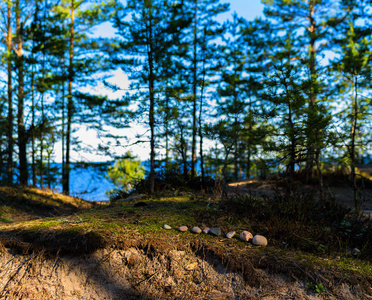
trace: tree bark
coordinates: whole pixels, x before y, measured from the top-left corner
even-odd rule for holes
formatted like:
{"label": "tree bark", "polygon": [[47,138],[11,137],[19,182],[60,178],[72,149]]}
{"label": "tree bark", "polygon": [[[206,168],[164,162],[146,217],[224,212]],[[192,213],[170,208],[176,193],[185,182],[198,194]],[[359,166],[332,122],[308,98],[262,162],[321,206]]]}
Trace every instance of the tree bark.
{"label": "tree bark", "polygon": [[204,184],[205,180],[204,160],[203,147],[203,134],[202,125],[203,105],[203,99],[205,83],[205,72],[206,74],[205,67],[205,59],[203,62],[203,76],[202,80],[200,98],[199,117],[199,144],[200,165],[201,170],[202,184]]}
{"label": "tree bark", "polygon": [[320,145],[316,145],[319,143],[319,136],[318,129],[314,125],[312,119],[318,112],[317,101],[316,103],[317,98],[316,83],[318,76],[316,68],[316,56],[317,52],[316,47],[318,26],[315,19],[315,11],[316,1],[310,0],[309,3],[309,14],[308,18],[310,23],[308,29],[308,36],[310,41],[309,46],[309,62],[310,80],[309,99],[308,103],[309,107],[308,118],[308,129],[307,155],[306,168],[307,172],[306,177],[308,181],[309,175],[312,177],[314,172],[314,166],[319,166],[320,150]]}
{"label": "tree bark", "polygon": [[149,72],[149,77],[148,81],[149,85],[149,98],[150,102],[149,111],[150,139],[150,165],[149,188],[149,193],[152,194],[154,193],[155,185],[155,111],[154,113],[155,108],[154,81],[155,83],[154,72],[154,62],[153,51],[154,51],[152,43],[153,42],[152,13],[152,7],[149,8],[148,38],[147,43],[148,47],[147,52],[148,56]]}
{"label": "tree bark", "polygon": [[13,112],[12,77],[12,43],[11,20],[11,1],[9,0],[7,6],[8,10],[7,15],[7,57],[8,87],[8,130],[7,134],[8,144],[7,179],[8,186],[13,184]]}
{"label": "tree bark", "polygon": [[69,79],[68,92],[67,115],[67,120],[66,143],[66,148],[65,171],[65,176],[63,184],[63,193],[68,195],[70,192],[69,188],[70,176],[70,160],[71,138],[71,127],[73,112],[73,102],[72,89],[72,85],[74,78],[74,70],[73,65],[74,61],[74,25],[75,15],[74,17],[75,11],[75,1],[73,0],[71,2],[71,14],[70,35],[69,58],[69,66],[68,75]]}
{"label": "tree bark", "polygon": [[196,147],[197,125],[197,100],[196,102],[197,96],[197,18],[198,0],[195,0],[194,13],[194,33],[193,48],[194,46],[193,55],[193,85],[192,104],[193,108],[192,109],[192,119],[193,117],[192,126],[192,146],[191,169],[191,178],[194,178],[196,174]]}
{"label": "tree bark", "polygon": [[353,187],[353,193],[354,207],[356,211],[359,211],[358,195],[357,192],[356,174],[355,157],[356,157],[355,144],[357,125],[358,109],[358,94],[357,89],[358,87],[357,76],[354,76],[353,80],[354,90],[353,100],[352,107],[352,115],[351,138],[350,152],[351,166],[351,180]]}
{"label": "tree bark", "polygon": [[18,80],[18,110],[17,114],[18,136],[19,159],[20,179],[20,185],[27,185],[28,180],[27,159],[26,152],[27,136],[24,123],[24,72],[23,49],[23,26],[20,19],[20,5],[19,0],[15,1],[16,19],[16,40],[17,48],[16,52],[18,57],[17,58]]}

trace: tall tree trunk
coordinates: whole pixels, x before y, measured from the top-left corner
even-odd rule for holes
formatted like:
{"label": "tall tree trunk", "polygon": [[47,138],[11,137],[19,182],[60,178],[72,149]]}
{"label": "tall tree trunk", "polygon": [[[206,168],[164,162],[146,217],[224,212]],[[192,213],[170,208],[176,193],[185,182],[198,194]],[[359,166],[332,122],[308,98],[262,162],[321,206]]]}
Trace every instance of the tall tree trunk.
{"label": "tall tree trunk", "polygon": [[[62,150],[61,148],[62,156],[62,181],[63,191],[64,189],[66,180],[66,176],[65,157],[65,135],[66,137],[65,130],[65,84],[63,80],[62,82],[62,100],[61,98],[62,106]],[[64,64],[62,64],[61,63],[63,72],[62,77],[64,77]],[[63,60],[60,61],[63,62]]]}
{"label": "tall tree trunk", "polygon": [[287,190],[288,196],[292,191],[293,185],[293,181],[295,169],[295,164],[296,154],[295,149],[296,151],[296,140],[294,126],[293,120],[292,107],[290,101],[292,100],[289,100],[288,114],[288,118],[289,126],[291,132],[290,137],[290,144],[289,155],[290,153],[288,168],[287,173],[288,171],[288,181]]}
{"label": "tall tree trunk", "polygon": [[32,186],[36,188],[37,180],[36,168],[35,157],[36,153],[35,144],[35,98],[34,91],[35,87],[34,82],[34,64],[33,62],[31,73],[31,96],[32,106],[31,108],[32,112],[31,139],[32,147],[31,151],[32,159],[31,165],[32,163]]}
{"label": "tall tree trunk", "polygon": [[[44,188],[44,168],[43,164],[44,152],[44,145],[43,141],[44,135],[44,131],[46,124],[45,120],[44,105],[44,90],[43,88],[41,95],[41,105],[42,123],[40,129],[40,188]],[[46,35],[45,37],[46,16],[46,8],[47,4],[45,0],[44,2],[43,24],[43,32],[42,39],[43,47],[42,52],[43,56],[42,61],[42,82],[44,85],[45,73],[45,56],[46,58],[45,49],[46,49],[45,44]]]}
{"label": "tall tree trunk", "polygon": [[166,169],[168,168],[169,164],[169,121],[170,117],[169,104],[169,93],[167,89],[166,91],[166,106],[165,125],[165,165]]}
{"label": "tall tree trunk", "polygon": [[51,164],[50,165],[51,157],[51,151],[48,151],[47,154],[48,155],[47,158],[47,184],[49,189],[51,189],[51,176],[50,172]]}
{"label": "tall tree trunk", "polygon": [[310,81],[309,98],[308,103],[309,107],[308,118],[307,155],[306,168],[307,172],[306,176],[308,181],[309,174],[312,178],[314,170],[314,165],[319,166],[318,160],[320,156],[319,134],[317,129],[313,122],[313,118],[317,115],[318,111],[317,103],[316,102],[317,98],[317,94],[316,83],[318,76],[316,68],[316,59],[317,49],[316,51],[317,33],[318,27],[316,23],[315,16],[315,11],[316,1],[310,0],[309,3],[309,14],[308,19],[310,23],[308,29],[309,41],[309,63]]}
{"label": "tall tree trunk", "polygon": [[74,61],[74,24],[75,16],[74,18],[75,10],[75,1],[73,0],[71,2],[71,13],[70,36],[69,59],[69,66],[68,75],[69,79],[68,92],[67,115],[67,120],[66,143],[66,148],[65,171],[65,179],[63,183],[63,193],[68,195],[70,192],[69,188],[70,176],[70,160],[71,138],[71,127],[73,111],[72,86],[74,75],[73,73],[74,71],[73,65]]}
{"label": "tall tree trunk", "polygon": [[195,167],[196,163],[196,146],[197,124],[197,22],[197,18],[198,0],[193,0],[195,1],[194,12],[194,33],[193,48],[194,46],[193,55],[193,83],[192,106],[193,104],[192,113],[192,148],[191,169],[191,178],[194,178],[196,173]]}
{"label": "tall tree trunk", "polygon": [[350,152],[351,166],[351,180],[353,187],[353,193],[354,207],[357,212],[359,211],[359,207],[357,190],[356,177],[356,168],[355,163],[356,165],[355,159],[356,155],[355,146],[356,133],[357,129],[358,106],[358,93],[357,89],[358,87],[357,76],[354,76],[353,81],[354,91],[352,107],[352,115],[351,138]]}
{"label": "tall tree trunk", "polygon": [[154,80],[155,82],[154,73],[154,56],[153,58],[154,51],[152,43],[153,42],[152,13],[152,9],[150,6],[149,10],[148,39],[148,48],[147,55],[148,53],[149,75],[149,95],[150,103],[149,112],[150,138],[150,165],[149,188],[149,193],[152,194],[154,193],[155,185],[155,110],[155,101]]}
{"label": "tall tree trunk", "polygon": [[20,177],[20,184],[27,185],[28,177],[27,163],[26,148],[27,140],[27,136],[24,123],[24,76],[23,45],[23,29],[20,18],[20,5],[19,0],[17,0],[15,8],[16,12],[16,40],[17,48],[16,52],[18,57],[17,58],[18,80],[18,110],[17,114],[18,136],[19,159]]}
{"label": "tall tree trunk", "polygon": [[44,177],[43,154],[44,147],[43,144],[43,133],[44,125],[42,122],[42,126],[40,128],[40,159],[39,163],[40,181],[40,188],[43,189],[44,185]]}
{"label": "tall tree trunk", "polygon": [[11,1],[9,0],[7,3],[8,8],[7,17],[7,57],[8,63],[7,61],[8,83],[8,130],[7,134],[8,142],[8,151],[7,172],[7,181],[8,185],[13,185],[13,116],[12,81],[12,43],[11,20]]}
{"label": "tall tree trunk", "polygon": [[200,98],[199,117],[199,147],[201,175],[202,179],[202,184],[204,184],[205,180],[204,160],[203,147],[203,136],[202,125],[203,105],[203,99],[205,83],[205,72],[206,74],[205,67],[205,60],[203,60],[203,74],[201,88]]}

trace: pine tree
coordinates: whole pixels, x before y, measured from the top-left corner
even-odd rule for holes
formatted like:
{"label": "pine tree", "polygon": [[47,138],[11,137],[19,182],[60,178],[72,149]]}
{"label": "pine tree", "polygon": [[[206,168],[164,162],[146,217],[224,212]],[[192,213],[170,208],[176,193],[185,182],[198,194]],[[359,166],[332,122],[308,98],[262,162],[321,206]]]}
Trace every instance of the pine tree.
{"label": "pine tree", "polygon": [[[156,111],[158,107],[157,99],[162,95],[161,79],[168,60],[163,60],[169,55],[169,50],[173,47],[172,34],[182,31],[183,27],[188,24],[188,20],[184,18],[182,3],[168,3],[168,1],[152,0],[144,1],[128,1],[125,8],[121,6],[117,10],[114,26],[117,28],[122,39],[119,43],[119,47],[115,63],[119,64],[125,68],[134,71],[130,77],[132,81],[132,88],[137,90],[137,94],[131,95],[132,99],[142,100],[139,111],[144,112],[147,110],[148,118],[148,123],[150,130],[150,172],[148,180],[149,186],[149,193],[154,193],[155,175],[155,165]],[[125,17],[130,14],[130,20],[126,22]],[[148,90],[146,92],[142,91],[144,87]],[[127,55],[128,59],[122,58]]]}
{"label": "pine tree", "polygon": [[[187,4],[189,10],[193,16],[193,21],[191,25],[189,42],[191,47],[189,53],[188,59],[190,74],[189,72],[187,82],[191,82],[190,95],[190,100],[192,104],[191,110],[192,122],[192,136],[191,159],[191,178],[195,177],[196,173],[196,148],[198,129],[198,106],[199,104],[202,110],[202,105],[203,94],[200,94],[202,90],[204,93],[206,59],[205,55],[208,48],[221,33],[220,28],[220,24],[216,21],[215,17],[222,13],[227,11],[229,6],[227,3],[222,4],[217,0],[189,0]],[[201,131],[199,129],[199,135],[201,135]]]}
{"label": "pine tree", "polygon": [[339,103],[347,108],[342,117],[342,121],[347,126],[342,126],[344,131],[347,142],[347,147],[351,171],[350,178],[353,189],[354,208],[359,212],[360,204],[358,198],[358,191],[356,169],[356,159],[358,151],[361,151],[362,144],[363,125],[370,120],[370,102],[369,98],[363,96],[363,91],[371,87],[371,81],[370,83],[372,62],[371,56],[372,52],[371,47],[372,43],[371,36],[372,31],[370,26],[362,22],[371,21],[371,17],[364,8],[366,4],[363,0],[362,3],[351,1],[345,1],[344,10],[349,11],[347,22],[342,23],[341,32],[342,36],[337,41],[341,57],[333,62],[334,69],[339,74],[341,81],[339,85],[339,91],[342,97],[343,103]]}
{"label": "pine tree", "polygon": [[231,120],[232,130],[231,134],[234,141],[234,179],[239,181],[239,160],[242,156],[238,145],[241,141],[243,134],[244,128],[243,124],[245,119],[247,104],[248,93],[250,88],[248,78],[245,73],[246,69],[247,57],[246,58],[247,49],[241,39],[240,25],[240,21],[237,14],[233,14],[232,21],[228,21],[225,25],[227,29],[225,33],[226,37],[223,38],[224,45],[220,59],[221,66],[220,69],[221,74],[217,90],[219,97],[217,112],[219,117],[224,117],[228,120]]}
{"label": "pine tree", "polygon": [[15,66],[18,74],[17,79],[18,83],[17,96],[18,100],[17,109],[17,117],[18,139],[18,152],[19,160],[20,184],[27,185],[28,179],[28,168],[26,152],[27,139],[27,135],[25,126],[24,113],[24,103],[25,99],[24,82],[24,52],[23,48],[24,42],[23,35],[24,37],[25,23],[26,19],[24,14],[22,17],[22,8],[20,0],[16,0],[15,3],[16,34],[15,39],[15,44],[16,62]]}
{"label": "pine tree", "polygon": [[297,37],[289,33],[286,37],[281,39],[278,43],[270,63],[272,67],[265,71],[266,77],[265,83],[266,87],[266,91],[261,94],[262,100],[270,102],[269,107],[272,107],[272,112],[273,120],[277,120],[276,127],[276,150],[279,155],[279,160],[285,163],[288,176],[287,192],[291,192],[292,188],[295,171],[295,165],[300,165],[306,155],[306,147],[305,143],[306,139],[305,129],[303,125],[306,121],[304,117],[306,113],[306,87],[307,82],[302,79],[303,70],[305,66],[298,61],[294,59],[298,54],[294,48],[293,42]]}
{"label": "pine tree", "polygon": [[[97,53],[92,53],[92,49],[97,51],[97,40],[89,40],[86,34],[86,30],[90,29],[99,24],[107,20],[110,16],[114,1],[109,1],[105,2],[99,1],[83,1],[67,0],[58,5],[54,6],[57,16],[65,16],[68,20],[68,27],[69,31],[67,35],[69,40],[68,49],[68,53],[66,61],[68,61],[66,73],[62,77],[66,75],[68,83],[67,91],[66,118],[66,131],[61,133],[65,139],[65,145],[63,145],[65,151],[62,180],[63,190],[64,194],[69,194],[69,189],[71,162],[70,163],[73,130],[72,126],[78,107],[77,100],[81,101],[85,104],[92,105],[88,101],[93,98],[95,99],[99,98],[101,100],[96,105],[104,103],[104,97],[93,97],[80,92],[75,92],[74,86],[79,84],[79,77],[85,76],[85,84],[89,81],[87,77],[101,69],[102,65],[100,62],[102,56]],[[86,55],[86,48],[91,54]],[[64,99],[61,100],[63,105]]]}
{"label": "pine tree", "polygon": [[345,16],[341,14],[338,5],[338,1],[326,0],[292,1],[282,0],[267,0],[263,1],[267,5],[264,12],[272,21],[272,27],[276,29],[277,35],[284,32],[290,32],[297,33],[298,39],[295,45],[301,51],[295,59],[299,59],[306,63],[307,69],[304,75],[308,77],[307,92],[307,119],[305,123],[306,129],[307,158],[306,170],[312,173],[315,165],[320,172],[319,164],[319,160],[324,143],[325,133],[330,119],[325,106],[323,104],[325,98],[327,94],[326,82],[324,79],[324,67],[320,63],[323,54],[331,42],[335,26],[341,22]]}

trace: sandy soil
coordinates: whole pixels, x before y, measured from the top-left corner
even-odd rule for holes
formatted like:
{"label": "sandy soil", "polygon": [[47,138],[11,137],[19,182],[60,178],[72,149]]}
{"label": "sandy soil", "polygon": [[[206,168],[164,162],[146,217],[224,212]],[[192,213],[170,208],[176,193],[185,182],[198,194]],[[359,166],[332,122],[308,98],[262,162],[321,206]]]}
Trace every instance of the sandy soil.
{"label": "sandy soil", "polygon": [[[341,300],[372,299],[372,289],[366,293],[358,281],[351,283],[339,278],[334,279],[332,271],[316,269],[316,275],[308,273],[289,257],[278,257],[274,254],[270,256],[247,245],[241,250],[243,261],[238,256],[230,255],[228,246],[211,244],[222,253],[220,256],[212,255],[203,248],[196,248],[186,240],[181,243],[177,236],[169,237],[161,241],[165,246],[163,250],[152,249],[148,237],[135,236],[126,247],[111,244],[85,255],[60,254],[59,251],[31,250],[31,243],[23,242],[10,232],[5,235],[10,243],[0,243],[0,299],[71,300],[90,299],[95,300],[108,299],[112,300],[151,299],[209,299],[213,300],[226,299],[262,299],[266,300],[287,299],[305,300],[324,299]],[[238,193],[249,192],[266,195],[273,192],[273,183],[253,181],[232,185],[231,189]],[[308,281],[315,282],[319,279],[329,286],[330,290],[319,295],[307,288]],[[271,271],[266,265],[280,265],[281,271]],[[345,190],[340,189],[337,194],[349,200]],[[233,263],[241,267],[241,271],[230,271]],[[75,216],[66,217],[74,221]],[[34,212],[28,217],[35,218]],[[67,226],[74,227],[73,223]]]}
{"label": "sandy soil", "polygon": [[243,280],[241,273],[230,272],[219,262],[212,259],[203,259],[197,256],[193,252],[172,250],[167,253],[151,256],[147,255],[145,251],[134,247],[126,250],[120,250],[110,249],[100,250],[89,256],[77,257],[58,257],[51,259],[46,257],[41,253],[30,255],[22,255],[2,252],[0,256],[0,299],[33,299],[37,300],[50,299],[72,300],[83,299],[95,300],[110,299],[209,299],[213,300],[232,299],[264,299],[268,300],[283,299],[311,300],[316,299],[362,299],[363,295],[354,288],[339,282],[339,294],[326,294],[321,297],[307,289],[306,282],[289,280],[284,276],[267,272],[258,269],[257,274],[267,282],[264,286],[250,287]]}

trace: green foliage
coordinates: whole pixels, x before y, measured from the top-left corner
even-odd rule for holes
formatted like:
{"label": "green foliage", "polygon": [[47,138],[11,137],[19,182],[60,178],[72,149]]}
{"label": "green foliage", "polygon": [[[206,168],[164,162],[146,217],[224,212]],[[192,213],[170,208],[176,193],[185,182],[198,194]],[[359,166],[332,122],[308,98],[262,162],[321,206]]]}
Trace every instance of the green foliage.
{"label": "green foliage", "polygon": [[320,294],[326,291],[322,284],[314,284],[313,282],[309,282],[308,284],[307,282],[307,287],[311,290],[312,290],[317,293]]}
{"label": "green foliage", "polygon": [[[119,160],[115,162],[113,166],[108,167],[107,173],[106,177],[114,183],[115,187],[120,189],[126,192],[130,192],[134,184],[140,180],[144,179],[145,172],[145,168],[141,165],[141,161],[136,159],[132,156],[131,152],[127,152],[126,157]],[[112,190],[105,192],[109,195],[111,194],[116,190]]]}

